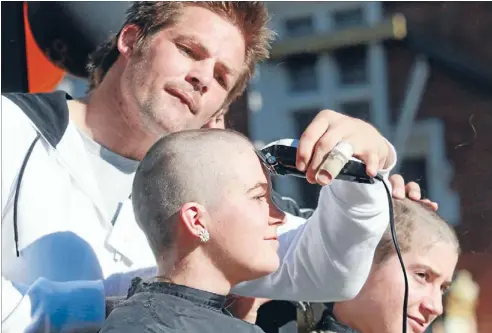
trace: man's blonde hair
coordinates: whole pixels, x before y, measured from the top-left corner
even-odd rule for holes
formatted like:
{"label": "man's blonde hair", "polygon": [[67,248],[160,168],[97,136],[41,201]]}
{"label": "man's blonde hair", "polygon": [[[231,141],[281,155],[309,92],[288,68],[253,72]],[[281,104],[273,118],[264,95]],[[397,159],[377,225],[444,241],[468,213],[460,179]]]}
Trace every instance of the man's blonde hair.
{"label": "man's blonde hair", "polygon": [[[266,8],[263,3],[255,1],[205,1],[201,2],[175,1],[140,1],[134,3],[127,12],[126,20],[123,26],[134,24],[140,28],[140,34],[136,45],[137,51],[146,46],[153,35],[161,30],[174,24],[182,13],[182,9],[187,6],[196,6],[205,8],[228,20],[241,30],[245,40],[245,64],[247,69],[242,73],[237,82],[230,92],[225,104],[228,105],[244,92],[248,82],[254,73],[255,65],[269,57],[270,44],[273,39],[274,34],[267,26],[269,16]],[[87,68],[89,73],[90,89],[94,89],[101,83],[109,69],[115,62],[120,54],[117,48],[119,33],[109,41],[91,54]]]}

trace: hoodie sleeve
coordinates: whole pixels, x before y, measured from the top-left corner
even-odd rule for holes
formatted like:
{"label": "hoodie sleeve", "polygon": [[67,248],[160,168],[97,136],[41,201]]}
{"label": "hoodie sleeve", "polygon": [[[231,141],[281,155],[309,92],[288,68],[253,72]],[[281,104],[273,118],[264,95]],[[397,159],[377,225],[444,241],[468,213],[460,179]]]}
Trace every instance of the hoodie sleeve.
{"label": "hoodie sleeve", "polygon": [[[235,294],[275,299],[320,302],[329,302],[350,299],[356,296],[367,279],[371,267],[375,249],[389,223],[389,211],[387,194],[384,185],[378,181],[373,184],[363,184],[334,180],[331,184],[322,188],[317,208],[308,220],[288,214],[286,223],[279,230],[279,245],[280,266],[277,271],[263,278],[238,284],[233,290]],[[380,172],[391,193],[391,186],[387,178],[393,166]],[[396,164],[396,152],[391,145],[394,158]]]}

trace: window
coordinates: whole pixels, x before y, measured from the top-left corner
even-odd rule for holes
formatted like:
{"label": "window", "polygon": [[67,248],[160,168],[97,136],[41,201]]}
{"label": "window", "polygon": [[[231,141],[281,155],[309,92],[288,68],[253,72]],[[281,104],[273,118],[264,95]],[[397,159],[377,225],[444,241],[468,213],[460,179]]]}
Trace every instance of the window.
{"label": "window", "polygon": [[288,88],[290,92],[304,92],[317,90],[318,86],[318,81],[316,67],[317,59],[317,55],[311,54],[299,54],[290,56],[286,59],[285,63],[288,79]]}
{"label": "window", "polygon": [[287,19],[285,22],[285,32],[288,37],[296,37],[308,35],[313,34],[314,28],[313,20],[311,16],[306,17]]}
{"label": "window", "polygon": [[333,22],[335,29],[343,29],[352,27],[357,26],[361,26],[365,24],[364,20],[363,11],[361,7],[357,8],[346,10],[337,11],[333,13]]}
{"label": "window", "polygon": [[[317,206],[321,186],[314,184],[310,184],[304,179],[296,178],[297,186],[299,190],[299,198],[298,203],[300,207],[305,208],[310,208],[315,209]],[[314,109],[301,110],[294,112],[293,116],[296,126],[296,135],[298,139],[303,132],[322,108],[312,108]]]}
{"label": "window", "polygon": [[340,111],[349,116],[361,119],[370,123],[371,119],[371,106],[369,101],[352,101],[350,102],[340,103]]}
{"label": "window", "polygon": [[334,51],[334,57],[337,65],[339,78],[339,83],[342,85],[359,85],[368,83],[368,68],[367,63],[368,57],[367,50],[367,46],[363,45],[358,45],[344,48]]}
{"label": "window", "polygon": [[400,149],[399,153],[401,164],[392,172],[402,174],[405,182],[414,181],[420,185],[423,198],[427,197],[440,203],[439,212],[442,217],[452,225],[458,224],[460,220],[460,201],[459,194],[452,189],[453,170],[446,157],[446,146],[444,134],[444,123],[439,119],[427,119],[415,121],[413,125],[410,137],[408,138],[404,149]]}
{"label": "window", "polygon": [[399,172],[407,183],[412,181],[418,183],[421,189],[422,197],[424,198],[428,197],[429,184],[427,178],[427,169],[426,162],[427,162],[425,157],[411,157],[402,159],[402,161]]}

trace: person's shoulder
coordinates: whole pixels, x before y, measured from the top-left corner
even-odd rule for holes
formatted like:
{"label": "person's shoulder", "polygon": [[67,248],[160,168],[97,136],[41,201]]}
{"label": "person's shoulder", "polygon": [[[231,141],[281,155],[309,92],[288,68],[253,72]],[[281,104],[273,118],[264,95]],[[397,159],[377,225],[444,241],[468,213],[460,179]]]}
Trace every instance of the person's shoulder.
{"label": "person's shoulder", "polygon": [[127,299],[112,310],[102,327],[99,333],[138,333],[146,331],[151,327],[153,332],[164,333],[178,333],[185,332],[196,333],[201,332],[200,327],[206,324],[202,322],[198,326],[196,319],[197,314],[184,299],[174,297],[170,295],[161,293],[138,292]]}
{"label": "person's shoulder", "polygon": [[35,109],[39,111],[45,111],[49,110],[60,114],[68,110],[66,101],[72,99],[70,95],[63,91],[52,91],[54,92],[38,93],[30,93],[14,92],[2,93],[2,102],[8,100],[15,104],[22,110],[29,109]]}
{"label": "person's shoulder", "polygon": [[17,122],[22,123],[27,119],[36,129],[52,146],[56,146],[65,132],[69,121],[69,114],[67,102],[71,97],[63,91],[54,91],[56,92],[34,94],[30,93],[8,93],[2,94],[2,116],[5,116],[4,121],[10,126]]}
{"label": "person's shoulder", "polygon": [[[127,333],[135,333],[144,331],[150,325],[154,326],[154,319],[150,312],[150,308],[144,300],[132,297],[126,301],[122,302],[110,312],[99,333],[108,333],[112,332]],[[165,331],[157,330],[157,332],[169,332]]]}

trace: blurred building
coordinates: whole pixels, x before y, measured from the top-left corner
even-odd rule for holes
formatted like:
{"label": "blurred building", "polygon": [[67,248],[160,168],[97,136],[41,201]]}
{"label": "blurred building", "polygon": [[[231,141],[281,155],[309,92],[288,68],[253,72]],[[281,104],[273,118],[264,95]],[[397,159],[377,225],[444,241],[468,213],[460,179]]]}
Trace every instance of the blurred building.
{"label": "blurred building", "polygon": [[[458,230],[464,251],[459,266],[469,270],[481,287],[478,310],[479,332],[492,332],[492,189],[492,174],[489,170],[492,164],[492,3],[354,2],[304,2],[268,2],[273,18],[271,24],[278,36],[272,50],[272,60],[260,66],[248,92],[249,120],[249,136],[259,145],[284,137],[298,137],[319,110],[329,108],[369,121],[393,142],[399,153],[399,163],[395,171],[402,173],[407,181],[413,180],[419,183],[427,197],[440,203],[440,213]],[[275,186],[282,194],[290,196],[307,206],[316,207],[319,188],[300,180],[282,178],[275,180]]]}
{"label": "blurred building", "polygon": [[[389,51],[390,106],[395,112],[393,117],[398,118],[397,104],[405,89],[405,72],[409,69],[417,52],[424,54],[428,59],[430,66],[430,73],[416,118],[419,122],[434,118],[442,121],[446,157],[454,169],[450,185],[451,189],[459,193],[460,203],[459,224],[456,226],[464,252],[460,260],[459,266],[470,271],[480,286],[479,304],[477,309],[478,321],[478,333],[492,332],[492,191],[488,184],[492,184],[492,175],[490,171],[492,160],[492,45],[492,4],[475,2],[419,3],[396,3],[387,3],[385,8],[387,12],[402,12],[408,21],[410,40],[394,46]],[[436,200],[441,201],[437,195]]]}

